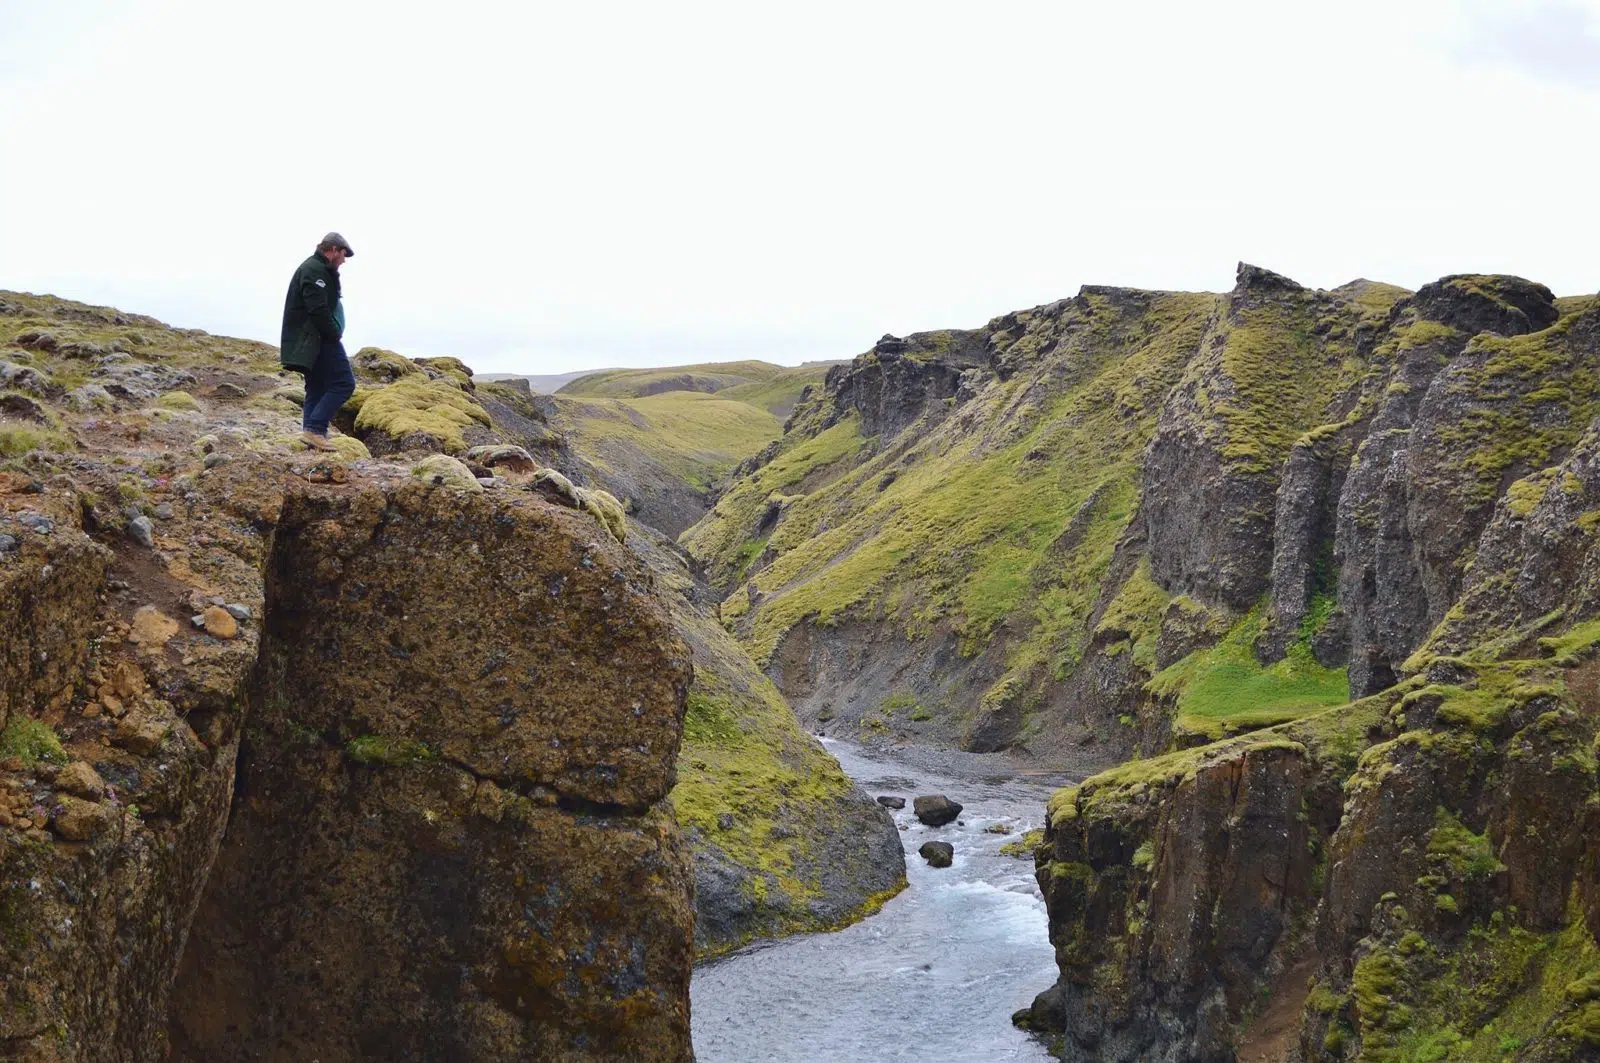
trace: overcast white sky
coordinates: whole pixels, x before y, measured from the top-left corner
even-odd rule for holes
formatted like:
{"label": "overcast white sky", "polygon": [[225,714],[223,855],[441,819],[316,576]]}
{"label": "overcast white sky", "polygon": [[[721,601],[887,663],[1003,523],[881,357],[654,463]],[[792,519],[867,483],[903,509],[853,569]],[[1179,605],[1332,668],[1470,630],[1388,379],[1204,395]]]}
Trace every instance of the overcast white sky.
{"label": "overcast white sky", "polygon": [[786,362],[857,354],[883,333],[980,324],[993,315],[1073,294],[1082,282],[1222,290],[1242,258],[1325,288],[1362,275],[1415,287],[1450,271],[1516,271],[1567,294],[1600,289],[1600,3],[1345,0],[1342,4],[1069,2],[545,3],[227,3],[0,0],[0,288],[50,292],[153,314],[174,324],[275,341],[287,277],[327,228],[342,230],[358,253],[344,270],[350,344],[465,357],[478,371],[557,372],[584,367],[754,357]]}

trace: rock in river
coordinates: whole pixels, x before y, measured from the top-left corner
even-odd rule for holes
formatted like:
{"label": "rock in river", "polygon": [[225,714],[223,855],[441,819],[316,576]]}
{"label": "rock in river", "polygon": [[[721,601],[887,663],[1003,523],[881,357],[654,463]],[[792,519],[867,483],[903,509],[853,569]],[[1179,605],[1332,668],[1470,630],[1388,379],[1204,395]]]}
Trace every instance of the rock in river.
{"label": "rock in river", "polygon": [[947,842],[937,841],[930,841],[922,844],[918,851],[931,867],[938,868],[949,868],[953,861],[953,845]]}
{"label": "rock in river", "polygon": [[905,799],[901,797],[888,795],[881,795],[876,798],[877,803],[887,808],[894,810],[899,810],[905,808]]}
{"label": "rock in river", "polygon": [[913,806],[916,817],[924,824],[934,827],[943,826],[955,820],[962,811],[963,806],[942,795],[927,795],[915,797]]}

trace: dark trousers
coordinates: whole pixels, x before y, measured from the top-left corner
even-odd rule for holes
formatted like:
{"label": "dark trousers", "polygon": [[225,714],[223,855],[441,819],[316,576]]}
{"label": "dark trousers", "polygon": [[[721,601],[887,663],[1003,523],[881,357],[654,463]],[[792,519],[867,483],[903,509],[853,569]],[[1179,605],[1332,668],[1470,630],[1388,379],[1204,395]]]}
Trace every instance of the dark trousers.
{"label": "dark trousers", "polygon": [[315,364],[305,376],[305,400],[303,408],[303,429],[318,434],[326,434],[331,420],[355,390],[355,378],[341,342],[324,340]]}

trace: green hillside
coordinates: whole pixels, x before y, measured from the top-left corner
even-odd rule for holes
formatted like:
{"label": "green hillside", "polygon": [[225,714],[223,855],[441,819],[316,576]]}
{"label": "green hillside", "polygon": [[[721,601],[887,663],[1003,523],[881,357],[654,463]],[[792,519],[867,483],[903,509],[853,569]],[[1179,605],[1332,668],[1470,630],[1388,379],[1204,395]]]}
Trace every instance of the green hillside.
{"label": "green hillside", "polygon": [[561,387],[557,393],[568,396],[632,398],[658,394],[669,391],[694,391],[711,393],[742,384],[766,380],[783,372],[783,367],[757,360],[653,368],[627,369],[604,371],[580,377]]}

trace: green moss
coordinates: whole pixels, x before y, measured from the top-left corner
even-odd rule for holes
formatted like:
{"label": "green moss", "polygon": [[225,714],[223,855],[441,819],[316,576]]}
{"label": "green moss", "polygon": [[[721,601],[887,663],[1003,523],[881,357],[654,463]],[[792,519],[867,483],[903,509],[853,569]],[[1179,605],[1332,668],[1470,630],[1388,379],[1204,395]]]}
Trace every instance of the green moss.
{"label": "green moss", "polygon": [[1585,1025],[1596,1016],[1590,986],[1600,986],[1600,955],[1576,905],[1570,908],[1566,929],[1539,935],[1510,924],[1499,912],[1488,923],[1471,927],[1464,938],[1431,942],[1409,930],[1394,947],[1378,946],[1357,964],[1353,989],[1361,1022],[1363,1059],[1383,1063],[1444,1059],[1489,1063],[1536,1042],[1544,1047],[1538,1058],[1572,1058],[1566,1052],[1587,1042]]}
{"label": "green moss", "polygon": [[66,764],[68,758],[53,728],[38,720],[15,713],[0,735],[0,758],[20,757],[25,766],[31,767],[41,761],[58,764]]}
{"label": "green moss", "polygon": [[435,356],[415,359],[416,364],[442,374],[463,388],[470,388],[472,381],[472,374],[470,368],[458,358],[451,356]]}
{"label": "green moss", "polygon": [[1155,676],[1146,687],[1153,695],[1174,701],[1180,728],[1220,738],[1228,729],[1271,725],[1350,700],[1348,678],[1344,669],[1322,667],[1313,657],[1305,633],[1291,645],[1285,659],[1263,667],[1253,651],[1261,629],[1262,605],[1251,610],[1215,647],[1190,654]]}
{"label": "green moss", "polygon": [[1103,612],[1095,631],[1096,637],[1126,637],[1133,652],[1133,660],[1147,673],[1154,673],[1156,660],[1156,649],[1163,616],[1171,598],[1153,581],[1147,558],[1141,557],[1136,567]]}
{"label": "green moss", "polygon": [[1029,829],[1021,838],[1003,844],[998,851],[1002,855],[1018,858],[1032,859],[1037,851],[1044,842],[1044,829]]}
{"label": "green moss", "polygon": [[346,744],[345,752],[351,759],[363,764],[390,766],[400,766],[435,759],[438,755],[423,743],[399,737],[379,735],[365,735],[352,740]]}
{"label": "green moss", "polygon": [[1221,454],[1237,471],[1266,473],[1278,467],[1298,437],[1307,429],[1324,421],[1322,414],[1337,385],[1343,365],[1311,334],[1310,305],[1288,307],[1277,303],[1239,309],[1227,330],[1219,364],[1230,386],[1211,396],[1212,412],[1220,417],[1223,428]]}
{"label": "green moss", "polygon": [[1600,374],[1593,366],[1585,341],[1572,339],[1572,326],[1590,314],[1566,316],[1542,332],[1513,337],[1479,334],[1467,347],[1460,370],[1446,382],[1450,394],[1466,411],[1438,428],[1438,439],[1460,458],[1449,463],[1450,488],[1464,505],[1474,506],[1491,502],[1509,473],[1542,469],[1550,465],[1560,449],[1572,445],[1600,409]]}
{"label": "green moss", "polygon": [[1463,882],[1488,876],[1504,869],[1503,865],[1498,861],[1486,836],[1471,833],[1447,808],[1439,807],[1436,811],[1435,827],[1429,839],[1427,854],[1429,862],[1449,872],[1454,879]]}
{"label": "green moss", "polygon": [[1591,651],[1600,640],[1600,617],[1573,625],[1569,630],[1559,636],[1540,638],[1538,644],[1541,650],[1555,659],[1556,663],[1566,665],[1575,663]]}
{"label": "green moss", "polygon": [[470,395],[451,382],[409,375],[386,387],[379,388],[364,397],[355,418],[355,426],[358,431],[381,431],[396,439],[416,433],[427,435],[439,441],[447,452],[458,455],[467,449],[462,430],[472,425],[491,426],[490,417]]}
{"label": "green moss", "polygon": [[[853,783],[817,742],[805,734],[777,690],[712,618],[697,611],[686,598],[690,584],[679,568],[653,566],[679,629],[693,649],[695,665],[672,799],[678,818],[696,847],[714,846],[720,857],[744,869],[758,924],[768,933],[829,929],[811,914],[810,901],[821,896],[839,870],[829,858],[824,840],[861,827]],[[858,911],[842,917],[847,922],[875,909],[893,893],[866,898]],[[738,946],[739,942],[721,942],[715,952]]]}
{"label": "green moss", "polygon": [[189,393],[179,390],[175,390],[164,393],[156,399],[156,405],[161,408],[169,410],[198,411],[200,406],[197,400]]}
{"label": "green moss", "polygon": [[1147,839],[1136,848],[1132,858],[1132,866],[1140,870],[1148,870],[1153,866],[1155,858],[1154,844],[1152,840]]}
{"label": "green moss", "polygon": [[721,389],[717,394],[722,398],[739,401],[764,409],[776,417],[787,418],[793,411],[806,387],[821,390],[828,370],[835,362],[815,362],[796,367],[786,368],[762,380],[755,380]]}
{"label": "green moss", "polygon": [[1557,469],[1550,468],[1523,478],[1511,484],[1506,493],[1506,504],[1510,511],[1518,516],[1527,516],[1543,497],[1547,488],[1554,479]]}
{"label": "green moss", "polygon": [[63,433],[47,429],[28,426],[7,424],[0,426],[0,458],[13,458],[20,457],[32,451],[62,452],[71,449],[71,442]]}
{"label": "green moss", "polygon": [[619,543],[626,541],[627,527],[625,510],[619,501],[607,491],[593,488],[575,488],[574,491],[582,509],[595,518]]}
{"label": "green moss", "polygon": [[725,700],[712,697],[695,688],[688,696],[684,730],[684,741],[701,746],[737,743],[742,733],[738,725],[738,715]]}
{"label": "green moss", "polygon": [[388,380],[421,373],[422,369],[408,357],[389,350],[370,346],[359,349],[352,359],[352,363],[360,370],[370,372],[382,379]]}

